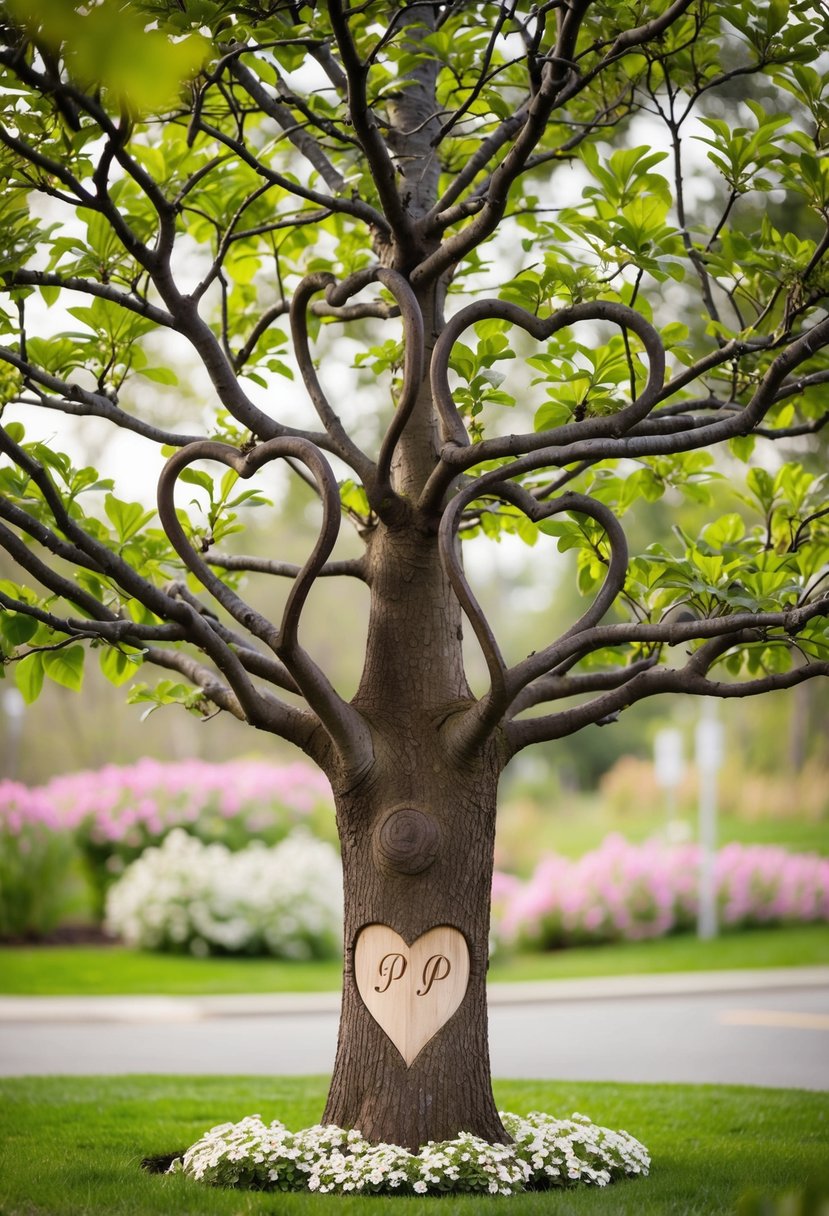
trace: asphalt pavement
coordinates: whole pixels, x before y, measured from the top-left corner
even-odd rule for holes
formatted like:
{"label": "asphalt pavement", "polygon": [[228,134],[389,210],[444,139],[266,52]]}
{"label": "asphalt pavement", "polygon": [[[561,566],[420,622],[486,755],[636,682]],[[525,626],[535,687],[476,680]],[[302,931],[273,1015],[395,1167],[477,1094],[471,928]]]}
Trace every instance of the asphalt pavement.
{"label": "asphalt pavement", "polygon": [[[499,1077],[602,1081],[726,1083],[829,1090],[829,967],[807,967],[490,985],[490,1039],[493,1074]],[[0,1075],[89,1074],[323,1074],[331,1072],[336,1042],[339,994],[269,994],[246,996],[178,997],[0,997]]]}

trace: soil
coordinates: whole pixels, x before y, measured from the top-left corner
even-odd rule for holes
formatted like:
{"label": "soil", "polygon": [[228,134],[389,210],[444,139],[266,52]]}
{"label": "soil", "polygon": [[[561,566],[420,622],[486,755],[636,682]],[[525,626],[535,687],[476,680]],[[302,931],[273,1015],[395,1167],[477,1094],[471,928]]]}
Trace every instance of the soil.
{"label": "soil", "polygon": [[99,926],[87,923],[69,924],[60,925],[46,934],[27,934],[0,939],[4,946],[19,946],[28,948],[42,946],[111,946],[120,944],[118,938],[108,934]]}
{"label": "soil", "polygon": [[182,1148],[181,1152],[144,1158],[141,1163],[141,1167],[147,1172],[157,1174],[163,1174],[167,1172],[172,1162],[178,1158],[183,1157],[186,1150]]}

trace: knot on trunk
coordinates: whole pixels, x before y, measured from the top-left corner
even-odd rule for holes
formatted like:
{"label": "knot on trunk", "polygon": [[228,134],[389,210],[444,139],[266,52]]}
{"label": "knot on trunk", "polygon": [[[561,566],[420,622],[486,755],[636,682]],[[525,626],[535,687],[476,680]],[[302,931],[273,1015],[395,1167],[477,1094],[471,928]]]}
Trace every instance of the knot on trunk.
{"label": "knot on trunk", "polygon": [[440,842],[440,834],[437,822],[432,816],[416,808],[406,806],[395,808],[388,813],[374,830],[373,845],[375,859],[380,869],[406,875],[414,875],[420,873],[432,865],[437,855]]}

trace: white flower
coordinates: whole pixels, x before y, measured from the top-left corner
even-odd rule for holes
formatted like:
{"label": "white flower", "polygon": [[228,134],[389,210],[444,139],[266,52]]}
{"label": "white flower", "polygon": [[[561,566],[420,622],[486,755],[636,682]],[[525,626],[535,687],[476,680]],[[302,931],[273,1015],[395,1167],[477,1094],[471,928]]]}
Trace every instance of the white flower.
{"label": "white flower", "polygon": [[147,849],[110,889],[107,904],[107,925],[132,945],[148,949],[187,948],[194,954],[208,954],[212,948],[228,952],[267,952],[280,957],[305,958],[336,953],[341,935],[341,866],[333,847],[299,830],[271,849],[256,843],[236,854],[219,844],[206,845],[180,829],[170,832],[160,847]]}
{"label": "white flower", "polygon": [[[584,1116],[562,1121],[537,1111],[524,1118],[501,1111],[502,1122],[515,1141],[510,1145],[493,1145],[467,1133],[440,1144],[430,1142],[417,1155],[392,1144],[371,1145],[356,1128],[347,1132],[335,1126],[315,1126],[293,1134],[277,1121],[267,1126],[258,1114],[234,1124],[217,1125],[170,1167],[172,1172],[182,1172],[200,1182],[235,1187],[243,1175],[259,1188],[335,1193],[389,1192],[406,1188],[421,1196],[433,1188],[460,1193],[516,1194],[534,1181],[548,1185],[606,1185],[615,1178],[647,1173],[649,1157],[643,1145],[624,1132],[614,1132],[589,1123]],[[564,1174],[558,1167],[563,1161],[553,1150],[563,1154]]]}

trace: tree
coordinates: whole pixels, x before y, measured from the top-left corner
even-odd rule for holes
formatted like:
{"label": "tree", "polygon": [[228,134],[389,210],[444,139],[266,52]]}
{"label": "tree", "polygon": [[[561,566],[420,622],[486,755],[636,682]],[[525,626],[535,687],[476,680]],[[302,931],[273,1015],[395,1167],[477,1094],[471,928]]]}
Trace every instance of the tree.
{"label": "tree", "polygon": [[[131,695],[232,716],[293,743],[325,771],[334,789],[345,876],[345,980],[339,1049],[325,1119],[411,1146],[467,1129],[494,1141],[505,1138],[489,1090],[485,984],[497,779],[523,748],[614,720],[628,705],[663,692],[742,698],[829,674],[826,479],[773,455],[816,434],[827,419],[829,178],[825,11],[818,2],[715,5],[703,0],[553,0],[549,3],[290,3],[280,0],[103,0],[99,5],[6,0],[3,27],[3,400],[0,542],[23,574],[0,588],[6,658],[28,700],[47,677],[76,687],[88,649],[117,683],[155,665],[173,676]],[[463,571],[460,541],[510,532],[578,551],[578,582],[590,605],[563,635],[508,665]],[[457,930],[469,948],[469,980],[461,1005],[408,1065],[360,999],[354,976],[355,945],[367,925],[389,925],[409,943],[439,925]],[[115,496],[113,482],[23,432],[43,410],[110,423],[165,449],[157,512]],[[274,461],[311,486],[320,503],[319,538],[303,567],[247,557],[228,544],[247,503],[265,511],[256,475]],[[359,690],[347,701],[299,640],[303,608],[315,582],[361,579],[370,591],[368,638]],[[710,502],[711,485],[748,464],[744,495],[693,535],[629,552],[621,517],[655,500]],[[362,340],[360,397],[387,379],[385,406],[351,427],[324,381],[344,327]],[[213,385],[201,424],[180,432],[167,334],[184,339]],[[314,430],[287,424],[278,407],[291,350],[318,421]],[[747,98],[736,128],[717,116],[717,95],[761,77],[776,87],[774,109]],[[255,574],[291,587],[278,623],[246,602]],[[467,622],[484,657],[490,685],[480,697],[469,691],[461,637]],[[800,203],[804,230],[781,233],[754,204],[768,198]],[[361,556],[333,557],[341,516],[357,527]],[[713,198],[689,186],[703,159],[717,182]],[[203,504],[182,506],[181,484]],[[161,386],[149,405],[141,383]]]}

